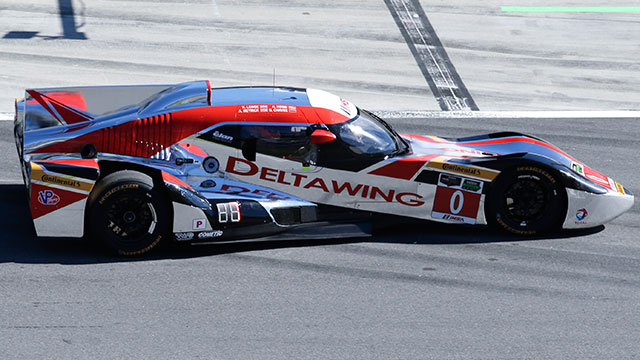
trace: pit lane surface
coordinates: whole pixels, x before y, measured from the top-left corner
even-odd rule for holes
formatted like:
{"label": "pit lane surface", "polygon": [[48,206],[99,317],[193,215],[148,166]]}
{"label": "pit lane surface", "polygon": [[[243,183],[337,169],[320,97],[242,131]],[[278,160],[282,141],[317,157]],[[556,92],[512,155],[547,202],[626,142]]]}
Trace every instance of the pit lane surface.
{"label": "pit lane surface", "polygon": [[[526,240],[478,229],[424,223],[397,226],[363,242],[285,242],[197,247],[166,250],[136,260],[105,256],[99,248],[78,240],[37,239],[33,234],[9,121],[0,121],[0,321],[0,355],[3,359],[72,358],[211,358],[234,359],[402,358],[630,358],[639,353],[640,247],[637,242],[640,219],[637,201],[632,210],[601,229]],[[278,63],[279,84],[322,87],[375,110],[438,109],[437,105],[383,3],[345,2],[310,6],[298,1],[291,7],[273,2],[266,13],[261,2],[207,2],[187,7],[181,2],[166,1],[161,9],[143,1],[86,3],[86,24],[77,16],[75,32],[62,28],[48,1],[0,2],[2,15],[0,112],[12,112],[11,100],[29,86],[125,83],[172,82],[203,78],[218,79],[221,85],[270,83],[273,65]],[[473,97],[482,110],[565,109],[637,109],[639,72],[635,37],[638,21],[622,13],[602,19],[594,15],[506,15],[493,13],[489,5],[471,6],[464,1],[434,6],[421,2]],[[542,137],[640,194],[636,155],[640,151],[638,118],[553,119],[549,118],[438,118],[422,112],[389,113],[390,121],[400,132],[460,136],[512,129]],[[303,65],[278,49],[289,43],[288,52],[306,60]],[[10,31],[22,31],[23,39],[5,37]],[[548,39],[571,28],[572,36]],[[215,4],[221,17],[210,20]],[[203,49],[186,60],[183,53]],[[72,2],[78,14],[82,3]],[[40,32],[28,39],[28,30]]]}
{"label": "pit lane surface", "polygon": [[[105,256],[99,248],[78,240],[35,239],[17,169],[16,154],[10,139],[10,122],[1,122],[2,169],[7,169],[0,186],[2,239],[0,243],[1,299],[0,346],[7,358],[83,357],[100,358],[227,358],[232,359],[331,358],[596,358],[625,357],[638,353],[640,278],[639,214],[637,206],[604,228],[533,239],[523,239],[482,229],[423,223],[395,226],[363,242],[322,241],[187,247],[163,251],[138,259],[122,259]],[[594,119],[577,122],[548,119],[475,119],[477,131],[468,130],[469,119],[398,118],[390,120],[403,132],[416,132],[425,128],[435,135],[468,135],[507,128],[541,135],[596,169],[603,169],[638,195],[640,183],[627,153],[640,151],[634,128],[638,119]],[[599,124],[607,124],[606,130],[593,130]]]}

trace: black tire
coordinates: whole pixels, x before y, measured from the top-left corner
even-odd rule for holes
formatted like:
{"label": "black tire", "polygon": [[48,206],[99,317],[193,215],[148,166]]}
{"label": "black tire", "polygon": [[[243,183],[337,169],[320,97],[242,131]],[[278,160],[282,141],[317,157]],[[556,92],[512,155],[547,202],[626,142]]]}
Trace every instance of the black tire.
{"label": "black tire", "polygon": [[161,241],[169,236],[171,226],[171,214],[168,208],[169,204],[162,190],[158,189],[151,177],[138,171],[123,170],[108,175],[101,180],[92,191],[89,202],[87,223],[91,239],[96,239],[100,241],[112,250],[123,256],[133,256],[145,253],[158,246]]}
{"label": "black tire", "polygon": [[567,201],[566,191],[560,181],[547,170],[534,166],[520,166],[502,172],[492,184],[488,194],[485,214],[489,224],[515,234],[528,236],[555,231],[560,229],[566,215]]}

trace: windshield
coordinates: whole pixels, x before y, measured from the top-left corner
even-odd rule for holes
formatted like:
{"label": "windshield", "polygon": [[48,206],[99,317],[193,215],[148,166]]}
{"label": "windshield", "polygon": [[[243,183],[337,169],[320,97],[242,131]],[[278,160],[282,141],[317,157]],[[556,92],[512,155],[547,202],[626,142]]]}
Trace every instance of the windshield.
{"label": "windshield", "polygon": [[408,146],[392,129],[392,128],[381,119],[365,110],[358,109],[358,115],[353,119],[340,124],[328,125],[329,129],[356,155],[371,156],[390,156],[399,154],[408,151]]}

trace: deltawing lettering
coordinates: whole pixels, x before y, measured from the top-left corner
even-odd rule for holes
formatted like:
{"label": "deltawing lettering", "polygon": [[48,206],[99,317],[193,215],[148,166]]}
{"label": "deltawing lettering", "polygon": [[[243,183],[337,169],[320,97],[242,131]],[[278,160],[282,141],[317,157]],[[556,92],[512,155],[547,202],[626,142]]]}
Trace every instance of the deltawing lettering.
{"label": "deltawing lettering", "polygon": [[320,177],[310,177],[306,175],[299,174],[266,167],[259,168],[255,163],[239,158],[229,156],[226,168],[227,173],[243,176],[257,176],[262,180],[298,188],[320,190],[326,193],[332,193],[336,195],[345,195],[373,200],[380,200],[391,203],[395,201],[406,206],[416,207],[425,204],[421,195],[409,192],[398,192],[394,189],[384,190],[376,186],[372,186],[364,184],[354,184],[348,181],[341,182],[334,179],[327,179]]}

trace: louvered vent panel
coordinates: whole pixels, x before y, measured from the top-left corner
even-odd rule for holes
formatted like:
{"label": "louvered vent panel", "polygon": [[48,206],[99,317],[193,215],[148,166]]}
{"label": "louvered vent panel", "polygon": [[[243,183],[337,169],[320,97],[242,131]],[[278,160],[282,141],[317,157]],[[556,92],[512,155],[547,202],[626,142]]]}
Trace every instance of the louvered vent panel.
{"label": "louvered vent panel", "polygon": [[118,126],[114,126],[102,129],[102,144],[101,151],[104,152],[140,157],[151,157],[152,155],[159,154],[155,158],[163,159],[167,158],[168,151],[163,151],[171,145],[171,114],[163,114],[126,123]]}

